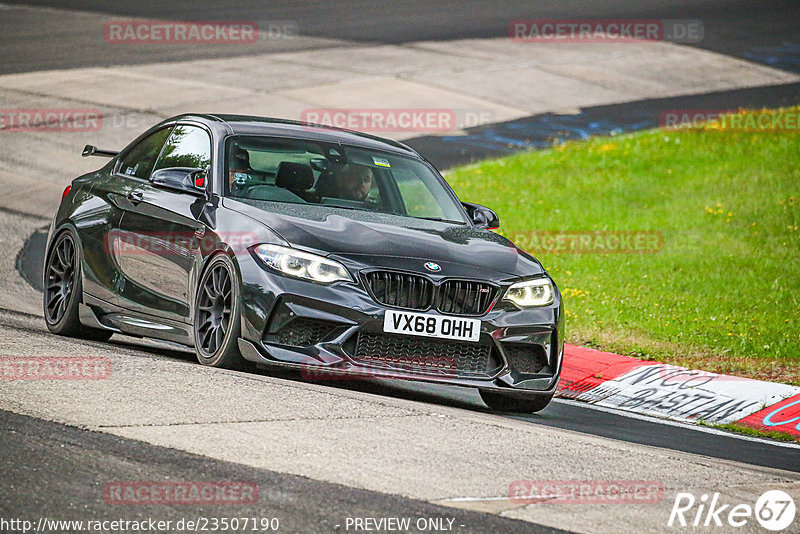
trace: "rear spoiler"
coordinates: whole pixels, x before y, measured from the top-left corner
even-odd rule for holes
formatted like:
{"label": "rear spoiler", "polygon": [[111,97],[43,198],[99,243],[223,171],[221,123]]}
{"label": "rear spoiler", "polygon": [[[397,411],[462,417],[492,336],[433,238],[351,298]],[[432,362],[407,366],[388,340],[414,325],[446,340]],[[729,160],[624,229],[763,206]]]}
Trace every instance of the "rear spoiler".
{"label": "rear spoiler", "polygon": [[94,156],[105,157],[113,157],[118,155],[118,151],[103,150],[91,145],[86,145],[82,152],[82,157]]}

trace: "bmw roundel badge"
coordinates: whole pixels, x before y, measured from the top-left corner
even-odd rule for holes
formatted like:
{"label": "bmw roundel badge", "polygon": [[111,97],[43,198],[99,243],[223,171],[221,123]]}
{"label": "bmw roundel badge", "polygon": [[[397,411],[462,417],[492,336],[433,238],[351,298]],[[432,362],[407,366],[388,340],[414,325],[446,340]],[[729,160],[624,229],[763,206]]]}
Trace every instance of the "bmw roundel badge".
{"label": "bmw roundel badge", "polygon": [[439,264],[432,262],[425,262],[424,267],[428,270],[433,272],[437,272],[441,271],[441,267]]}

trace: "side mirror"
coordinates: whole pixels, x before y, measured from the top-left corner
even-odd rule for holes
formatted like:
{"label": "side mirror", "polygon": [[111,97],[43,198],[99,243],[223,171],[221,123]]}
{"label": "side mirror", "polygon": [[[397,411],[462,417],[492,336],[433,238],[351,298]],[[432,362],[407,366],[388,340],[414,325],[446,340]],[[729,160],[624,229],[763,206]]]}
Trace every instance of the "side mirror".
{"label": "side mirror", "polygon": [[499,228],[500,223],[499,218],[495,212],[484,206],[472,203],[462,202],[463,205],[474,224],[479,227],[493,230]]}
{"label": "side mirror", "polygon": [[202,182],[198,182],[198,174],[206,173],[206,169],[186,167],[162,168],[153,172],[150,180],[153,186],[173,191],[185,193],[201,197],[208,198],[208,193],[205,187],[205,178]]}

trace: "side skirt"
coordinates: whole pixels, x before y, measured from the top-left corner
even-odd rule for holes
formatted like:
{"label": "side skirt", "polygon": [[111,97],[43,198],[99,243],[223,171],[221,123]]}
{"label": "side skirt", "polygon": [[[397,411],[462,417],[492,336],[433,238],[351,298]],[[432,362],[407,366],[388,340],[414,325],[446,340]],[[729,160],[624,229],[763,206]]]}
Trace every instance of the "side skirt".
{"label": "side skirt", "polygon": [[151,338],[169,341],[192,347],[194,346],[194,337],[191,325],[168,320],[154,316],[136,313],[84,293],[84,302],[79,305],[80,319],[81,323],[86,326],[142,338]]}

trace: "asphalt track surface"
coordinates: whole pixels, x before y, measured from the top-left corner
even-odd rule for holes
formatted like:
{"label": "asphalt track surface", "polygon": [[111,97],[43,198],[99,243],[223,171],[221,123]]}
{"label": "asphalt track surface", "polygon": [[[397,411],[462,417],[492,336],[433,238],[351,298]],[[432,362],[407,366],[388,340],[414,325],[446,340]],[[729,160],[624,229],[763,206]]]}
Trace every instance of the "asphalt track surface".
{"label": "asphalt track surface", "polygon": [[[390,2],[312,0],[305,2],[286,0],[263,2],[227,2],[216,0],[181,1],[175,0],[130,2],[125,0],[4,0],[4,4],[44,6],[124,17],[153,18],[176,20],[253,20],[263,25],[277,21],[296,22],[300,36],[324,39],[395,44],[426,40],[446,40],[508,36],[509,21],[520,19],[573,19],[700,20],[704,25],[704,39],[695,46],[742,58],[758,55],[769,61],[779,56],[779,48],[789,43],[800,45],[800,10],[793,0],[671,0],[600,2],[589,0],[499,0],[495,1],[421,0]],[[15,25],[11,16],[0,13],[0,47],[13,52],[3,58],[0,73],[89,66],[120,65],[239,54],[263,53],[266,49],[281,50],[319,47],[319,43],[292,43],[278,40],[257,46],[187,47],[154,46],[144,51],[140,47],[105,46],[99,28],[64,28],[54,21],[37,31]],[[786,68],[800,68],[790,63]]]}
{"label": "asphalt track surface", "polygon": [[[460,533],[506,532],[511,533],[556,533],[565,531],[492,515],[440,506],[421,501],[356,489],[297,476],[285,475],[214,460],[183,452],[40,420],[0,410],[0,470],[3,474],[4,495],[0,502],[0,517],[25,519],[37,523],[39,517],[61,520],[92,518],[96,520],[117,519],[140,521],[149,518],[176,523],[182,519],[234,517],[261,518],[277,518],[280,523],[279,532],[327,533],[344,530],[348,517],[420,517],[453,519],[453,530]],[[237,481],[257,484],[258,494],[256,503],[237,506],[150,505],[146,506],[117,505],[110,508],[104,499],[104,487],[111,482],[129,480],[156,482],[181,481]],[[68,465],[70,476],[63,476]]]}
{"label": "asphalt track surface", "polygon": [[[534,424],[574,431],[624,441],[768,467],[800,472],[800,448],[786,448],[777,443],[766,440],[750,440],[732,436],[728,433],[711,431],[689,424],[667,424],[656,418],[637,417],[610,410],[599,410],[588,408],[581,402],[556,399],[544,410],[538,414],[509,416]],[[406,382],[373,381],[352,383],[348,386],[357,390],[474,410],[488,411],[475,390]]]}
{"label": "asphalt track surface", "polygon": [[664,109],[698,109],[735,110],[740,108],[755,109],[797,105],[800,101],[800,83],[733,90],[667,98],[641,100],[616,104],[582,108],[579,114],[572,115],[542,114],[506,122],[490,124],[467,129],[462,136],[425,136],[403,141],[428,159],[440,170],[489,158],[506,156],[518,151],[552,146],[555,140],[572,140],[585,139],[597,135],[615,135],[632,131],[660,127],[656,119]]}

